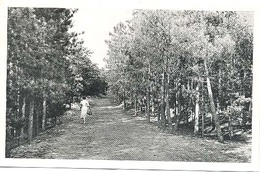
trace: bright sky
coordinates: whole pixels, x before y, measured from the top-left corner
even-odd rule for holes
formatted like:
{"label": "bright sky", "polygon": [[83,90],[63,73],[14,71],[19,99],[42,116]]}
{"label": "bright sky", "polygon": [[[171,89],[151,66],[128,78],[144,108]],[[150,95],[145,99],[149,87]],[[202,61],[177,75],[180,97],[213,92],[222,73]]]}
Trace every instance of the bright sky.
{"label": "bright sky", "polygon": [[106,56],[107,50],[107,46],[105,42],[105,40],[109,38],[109,32],[112,32],[115,25],[121,21],[122,22],[123,22],[131,18],[132,12],[132,10],[118,9],[90,9],[82,8],[78,10],[78,11],[74,16],[74,26],[72,30],[78,32],[86,31],[85,32],[85,33],[82,37],[85,42],[85,46],[94,52],[90,58],[91,59],[93,63],[97,63],[99,67],[100,68],[105,66],[105,62],[103,60]]}

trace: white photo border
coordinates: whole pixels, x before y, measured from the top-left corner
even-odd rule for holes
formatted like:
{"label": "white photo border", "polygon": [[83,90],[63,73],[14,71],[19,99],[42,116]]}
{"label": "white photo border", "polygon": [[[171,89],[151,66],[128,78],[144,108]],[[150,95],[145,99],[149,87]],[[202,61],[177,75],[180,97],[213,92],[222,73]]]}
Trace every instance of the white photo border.
{"label": "white photo border", "polygon": [[[1,56],[0,60],[1,68],[0,111],[1,109],[0,124],[0,167],[34,167],[47,168],[88,169],[141,170],[157,170],[206,171],[259,171],[259,151],[259,136],[260,131],[259,127],[260,121],[259,117],[260,113],[259,109],[260,105],[260,95],[259,91],[260,85],[258,73],[260,72],[259,64],[260,50],[260,1],[246,0],[72,0],[18,0],[0,0],[0,19],[1,23],[0,28],[0,52]],[[253,69],[253,119],[252,156],[251,163],[219,163],[197,162],[175,162],[135,161],[89,160],[72,160],[28,159],[19,159],[5,158],[5,119],[6,97],[6,69],[7,47],[7,11],[8,7],[46,7],[81,8],[79,7],[106,9],[104,8],[121,9],[161,9],[184,10],[213,10],[246,11],[254,11],[254,46]]]}

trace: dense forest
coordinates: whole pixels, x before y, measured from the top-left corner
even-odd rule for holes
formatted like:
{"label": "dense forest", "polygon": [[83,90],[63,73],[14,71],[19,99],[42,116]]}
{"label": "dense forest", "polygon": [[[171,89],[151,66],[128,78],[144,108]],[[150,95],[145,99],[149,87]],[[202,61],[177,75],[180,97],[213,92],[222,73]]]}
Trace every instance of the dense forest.
{"label": "dense forest", "polygon": [[134,10],[131,20],[118,23],[109,34],[110,38],[106,42],[109,48],[106,60],[107,64],[106,77],[110,92],[119,103],[123,102],[125,110],[132,110],[134,115],[144,114],[148,122],[156,118],[158,126],[169,133],[174,133],[184,129],[196,135],[217,137],[221,143],[225,139],[231,139],[246,132],[250,132],[252,119],[252,81],[253,51],[253,26],[252,13],[248,12],[216,11],[181,11],[159,10]]}
{"label": "dense forest", "polygon": [[[6,158],[13,148],[25,143],[30,143],[42,132],[61,123],[60,118],[72,103],[78,102],[82,96],[97,96],[109,93],[108,99],[100,100],[93,98],[102,104],[95,108],[96,115],[106,121],[114,113],[110,108],[103,112],[101,107],[109,102],[112,94],[115,101],[123,106],[126,111],[134,116],[143,116],[148,123],[154,122],[162,130],[171,134],[182,132],[201,137],[215,137],[219,142],[240,138],[245,134],[251,134],[252,116],[253,22],[253,14],[249,12],[217,11],[183,11],[161,10],[133,10],[131,19],[117,24],[109,34],[109,38],[105,41],[108,47],[106,62],[106,68],[100,70],[90,59],[93,52],[84,46],[84,41],[80,39],[84,32],[77,33],[72,31],[74,15],[78,9],[52,8],[8,8],[7,45],[6,118]],[[75,110],[75,114],[79,112]]]}
{"label": "dense forest", "polygon": [[7,50],[8,54],[7,61],[7,99],[6,118],[6,147],[7,153],[12,148],[28,141],[29,142],[41,132],[52,126],[54,126],[59,122],[58,117],[63,114],[65,109],[64,105],[73,102],[78,101],[80,96],[84,95],[93,96],[105,93],[107,85],[96,64],[92,63],[89,58],[93,52],[83,46],[84,41],[79,39],[79,35],[84,34],[84,32],[80,33],[71,32],[73,15],[78,11],[74,9],[52,8],[8,8],[8,46]]}

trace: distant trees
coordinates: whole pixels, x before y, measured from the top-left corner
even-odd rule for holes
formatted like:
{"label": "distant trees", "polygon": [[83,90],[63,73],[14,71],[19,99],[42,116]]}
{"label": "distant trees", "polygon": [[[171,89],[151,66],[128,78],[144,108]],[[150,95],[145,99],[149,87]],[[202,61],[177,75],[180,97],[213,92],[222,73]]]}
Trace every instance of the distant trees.
{"label": "distant trees", "polygon": [[[115,95],[118,101],[124,103],[124,107],[131,106],[135,107],[135,114],[138,114],[138,105],[141,110],[144,106],[147,121],[150,121],[150,116],[157,116],[159,128],[166,129],[171,133],[184,126],[192,129],[195,134],[208,134],[214,131],[218,137],[219,141],[223,142],[223,137],[227,135],[234,135],[235,124],[232,129],[231,124],[241,120],[245,123],[251,123],[250,119],[251,113],[252,81],[252,65],[253,39],[252,24],[247,19],[245,13],[227,12],[180,11],[158,10],[134,10],[132,19],[124,23],[120,23],[114,27],[114,31],[110,35],[110,39],[106,41],[109,48],[107,62],[107,79],[110,91]],[[244,110],[233,111],[234,106],[238,106]],[[240,101],[244,101],[235,105],[234,102]],[[240,114],[234,118],[234,113]],[[226,125],[230,124],[228,128]]]}
{"label": "distant trees", "polygon": [[45,130],[48,124],[57,122],[57,117],[63,113],[62,105],[68,100],[71,100],[73,96],[79,96],[83,94],[92,95],[96,95],[104,93],[106,84],[100,76],[98,69],[90,60],[91,51],[83,47],[83,41],[78,40],[78,35],[84,33],[73,33],[68,30],[72,27],[72,17],[77,10],[60,8],[8,8],[8,40],[7,75],[7,111],[6,115],[7,123],[7,149],[27,140],[31,141],[41,130]]}

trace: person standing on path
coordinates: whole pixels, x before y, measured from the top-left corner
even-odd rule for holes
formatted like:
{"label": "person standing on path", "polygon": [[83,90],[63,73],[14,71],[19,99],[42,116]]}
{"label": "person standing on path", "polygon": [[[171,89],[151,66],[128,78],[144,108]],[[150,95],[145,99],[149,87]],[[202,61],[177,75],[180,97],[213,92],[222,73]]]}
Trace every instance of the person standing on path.
{"label": "person standing on path", "polygon": [[90,109],[89,110],[90,106],[88,100],[87,102],[85,95],[82,99],[81,103],[80,101],[81,116],[80,114],[81,120],[82,118],[85,125],[85,123],[87,114]]}

